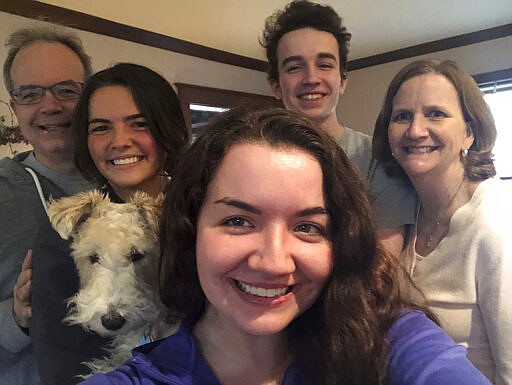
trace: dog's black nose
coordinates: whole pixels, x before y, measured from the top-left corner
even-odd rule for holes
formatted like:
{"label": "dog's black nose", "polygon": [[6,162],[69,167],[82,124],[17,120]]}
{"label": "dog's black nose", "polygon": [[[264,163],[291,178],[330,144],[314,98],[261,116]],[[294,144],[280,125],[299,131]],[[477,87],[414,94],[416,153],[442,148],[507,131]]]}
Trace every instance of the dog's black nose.
{"label": "dog's black nose", "polygon": [[101,321],[103,326],[107,329],[113,331],[120,329],[124,324],[126,320],[124,317],[117,313],[109,313],[109,314],[102,316]]}

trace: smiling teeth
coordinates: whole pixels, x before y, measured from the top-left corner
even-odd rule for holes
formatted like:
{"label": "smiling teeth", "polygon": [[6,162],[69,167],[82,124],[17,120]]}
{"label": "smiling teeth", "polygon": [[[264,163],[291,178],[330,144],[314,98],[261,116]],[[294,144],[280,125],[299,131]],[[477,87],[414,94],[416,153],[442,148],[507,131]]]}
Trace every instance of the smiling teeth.
{"label": "smiling teeth", "polygon": [[128,157],[130,158],[116,159],[112,160],[112,163],[115,165],[123,165],[128,164],[135,163],[139,161],[139,157]]}
{"label": "smiling teeth", "polygon": [[288,290],[288,288],[268,289],[255,287],[251,286],[239,281],[236,281],[237,286],[244,292],[251,295],[268,298],[278,297],[284,295]]}
{"label": "smiling teeth", "polygon": [[67,124],[51,124],[47,125],[39,125],[38,127],[43,130],[47,131],[50,130],[56,130],[69,127],[69,125]]}
{"label": "smiling teeth", "polygon": [[408,147],[407,150],[408,153],[430,153],[434,151],[436,147],[431,146],[425,147]]}
{"label": "smiling teeth", "polygon": [[311,100],[315,100],[321,98],[322,96],[322,94],[303,94],[305,95],[301,95],[301,99]]}

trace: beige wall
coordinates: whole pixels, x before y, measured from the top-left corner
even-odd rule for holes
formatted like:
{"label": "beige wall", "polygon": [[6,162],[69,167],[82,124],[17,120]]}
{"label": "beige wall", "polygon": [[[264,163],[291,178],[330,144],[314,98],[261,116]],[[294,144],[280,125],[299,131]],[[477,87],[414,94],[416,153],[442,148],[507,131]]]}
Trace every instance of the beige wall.
{"label": "beige wall", "polygon": [[[270,95],[270,90],[267,84],[265,74],[262,72],[214,62],[126,41],[92,33],[74,30],[82,40],[88,53],[92,57],[94,70],[100,70],[116,62],[123,61],[138,63],[148,66],[160,73],[172,83],[179,82],[265,95]],[[21,27],[46,23],[40,22],[6,13],[0,11],[0,45],[4,42],[9,34],[14,30]],[[0,100],[8,101],[9,97],[2,80],[2,85],[0,89]],[[8,146],[0,146],[0,157],[11,156]],[[5,49],[0,49],[0,64],[4,62],[6,54]],[[0,115],[5,115],[4,109],[1,109]]]}
{"label": "beige wall", "polygon": [[[181,39],[214,48],[263,60],[265,56],[263,48],[256,50],[258,56],[254,56],[255,48],[259,48],[258,40],[266,17],[274,10],[282,9],[290,0],[197,0],[193,1],[179,0],[41,0],[41,2],[89,14],[95,16]],[[251,3],[250,16],[253,20],[261,21],[257,24],[250,23],[244,28],[239,28],[240,11],[246,7],[239,5],[244,2]],[[244,42],[253,42],[254,46],[249,46]],[[122,10],[118,8],[122,2]],[[223,21],[216,24],[217,19]]]}
{"label": "beige wall", "polygon": [[410,62],[422,58],[450,59],[454,60],[469,73],[474,74],[489,72],[512,67],[512,36],[457,48],[393,62],[349,72],[348,76],[349,82],[345,93],[341,98],[338,108],[338,117],[342,123],[352,128],[371,134],[373,130],[373,126],[389,83],[394,75],[404,66]]}

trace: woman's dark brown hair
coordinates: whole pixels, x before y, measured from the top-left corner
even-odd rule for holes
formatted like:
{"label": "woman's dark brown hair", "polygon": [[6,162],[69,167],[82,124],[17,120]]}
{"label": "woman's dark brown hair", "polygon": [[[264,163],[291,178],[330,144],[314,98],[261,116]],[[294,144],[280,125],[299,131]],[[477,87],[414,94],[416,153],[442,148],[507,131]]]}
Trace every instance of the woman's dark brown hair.
{"label": "woman's dark brown hair", "polygon": [[320,164],[323,175],[323,192],[329,216],[328,236],[333,248],[333,273],[316,303],[288,326],[289,345],[292,356],[313,374],[318,384],[385,384],[389,348],[386,339],[387,330],[407,304],[400,295],[398,266],[377,246],[376,233],[365,188],[359,173],[330,136],[313,128],[309,122],[291,112],[281,109],[250,111],[244,109],[231,111],[217,118],[182,157],[172,183],[168,185],[164,207],[160,238],[161,244],[160,287],[162,301],[169,307],[182,313],[189,324],[193,325],[203,312],[207,301],[198,281],[195,253],[198,217],[209,186],[226,154],[234,145],[248,143],[263,143],[273,147],[299,149],[312,155]]}
{"label": "woman's dark brown hair", "polygon": [[140,65],[129,63],[120,63],[98,72],[88,79],[84,87],[83,91],[75,109],[73,124],[75,140],[75,164],[86,179],[102,185],[107,182],[104,176],[100,173],[90,155],[88,148],[88,137],[89,107],[92,96],[96,90],[109,86],[119,86],[126,87],[130,92],[137,107],[146,120],[149,130],[158,146],[163,149],[166,155],[165,163],[162,171],[170,175],[184,149],[189,144],[189,135],[177,95],[167,80],[153,70]]}

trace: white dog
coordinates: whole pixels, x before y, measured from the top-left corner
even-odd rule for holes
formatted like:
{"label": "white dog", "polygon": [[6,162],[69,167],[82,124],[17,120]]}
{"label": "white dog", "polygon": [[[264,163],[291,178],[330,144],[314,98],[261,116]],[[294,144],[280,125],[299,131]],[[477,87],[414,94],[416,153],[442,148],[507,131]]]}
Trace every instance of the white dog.
{"label": "white dog", "polygon": [[101,359],[94,359],[86,363],[93,373],[110,371],[117,367],[130,356],[130,352],[144,338],[154,339],[163,338],[176,330],[176,323],[167,308],[161,303],[158,293],[158,256],[159,252],[157,234],[162,199],[154,199],[142,192],[134,194],[130,202],[119,204],[111,202],[109,198],[99,191],[95,190],[56,200],[50,203],[48,212],[51,223],[63,239],[72,238],[72,255],[80,277],[80,291],[68,301],[70,310],[65,320],[71,324],[78,324],[103,336],[113,338],[107,351],[108,355]]}

